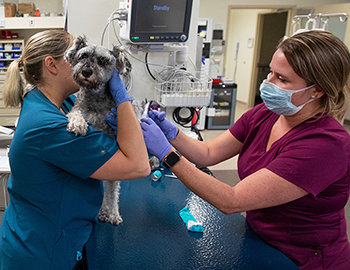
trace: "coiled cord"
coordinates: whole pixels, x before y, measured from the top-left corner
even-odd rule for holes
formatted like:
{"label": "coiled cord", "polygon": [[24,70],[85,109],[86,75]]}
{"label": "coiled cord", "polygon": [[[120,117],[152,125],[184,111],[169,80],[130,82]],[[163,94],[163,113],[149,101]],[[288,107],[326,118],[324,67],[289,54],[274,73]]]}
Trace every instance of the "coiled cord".
{"label": "coiled cord", "polygon": [[[178,107],[176,108],[175,108],[172,115],[173,119],[175,122],[183,127],[187,128],[191,128],[191,131],[195,132],[197,134],[198,138],[198,140],[203,141],[203,139],[199,130],[196,125],[197,125],[198,122],[200,117],[199,113],[197,109],[193,107]],[[184,108],[188,109],[190,111],[190,115],[187,117],[181,117],[180,114],[181,109],[185,109]],[[193,119],[196,114],[196,122],[192,124],[192,122]],[[189,126],[185,126],[189,123],[191,123]]]}
{"label": "coiled cord", "polygon": [[[172,116],[175,122],[180,125],[186,128],[190,128],[198,123],[199,115],[197,111],[194,107],[178,107],[174,109]],[[187,109],[190,111],[190,115],[189,116],[184,118],[185,117],[180,116],[180,111],[183,109]],[[192,120],[194,117],[196,113],[197,118],[196,123],[192,124],[190,124],[189,126],[185,126],[189,123],[191,123]]]}

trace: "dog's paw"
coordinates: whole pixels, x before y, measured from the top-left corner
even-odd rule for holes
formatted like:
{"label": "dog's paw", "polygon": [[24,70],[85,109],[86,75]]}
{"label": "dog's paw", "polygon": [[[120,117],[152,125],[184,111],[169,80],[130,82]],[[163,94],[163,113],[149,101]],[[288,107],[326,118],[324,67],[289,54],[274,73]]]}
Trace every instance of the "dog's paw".
{"label": "dog's paw", "polygon": [[71,111],[71,112],[67,114],[68,120],[69,122],[67,126],[67,130],[70,132],[74,132],[76,136],[79,135],[85,135],[87,131],[88,127],[88,125],[84,118],[83,117],[80,111]]}
{"label": "dog's paw", "polygon": [[114,225],[117,225],[123,222],[123,220],[119,214],[110,214],[108,211],[108,210],[101,208],[98,214],[98,217],[99,221],[103,222],[107,222]]}

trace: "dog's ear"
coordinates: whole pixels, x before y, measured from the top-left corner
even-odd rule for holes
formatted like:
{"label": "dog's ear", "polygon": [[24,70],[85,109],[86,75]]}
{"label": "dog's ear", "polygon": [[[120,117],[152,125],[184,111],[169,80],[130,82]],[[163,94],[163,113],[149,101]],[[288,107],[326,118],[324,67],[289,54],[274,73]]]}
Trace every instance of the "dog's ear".
{"label": "dog's ear", "polygon": [[73,44],[71,48],[66,51],[65,55],[65,59],[71,64],[75,63],[74,62],[74,58],[77,52],[84,47],[88,46],[87,45],[87,39],[85,35],[81,35],[83,36],[79,36],[75,39]]}
{"label": "dog's ear", "polygon": [[122,46],[113,45],[113,49],[110,51],[112,55],[113,55],[116,59],[122,49]]}
{"label": "dog's ear", "polygon": [[120,75],[127,76],[130,74],[132,67],[131,63],[130,62],[127,57],[127,49],[123,46],[118,46],[114,45],[112,50],[111,52],[114,57],[115,57],[116,63],[116,67]]}

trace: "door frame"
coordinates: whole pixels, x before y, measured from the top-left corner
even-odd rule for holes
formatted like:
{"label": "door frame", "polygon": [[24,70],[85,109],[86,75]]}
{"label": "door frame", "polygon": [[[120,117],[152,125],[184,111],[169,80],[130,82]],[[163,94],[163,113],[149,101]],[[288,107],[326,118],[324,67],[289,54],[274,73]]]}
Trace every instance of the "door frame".
{"label": "door frame", "polygon": [[[279,10],[287,11],[288,13],[286,28],[286,35],[290,34],[291,23],[292,25],[292,19],[296,12],[297,7],[294,4],[293,6],[289,5],[255,5],[251,6],[241,5],[229,5],[228,10],[226,30],[226,40],[228,40],[228,36],[230,32],[231,10],[234,9],[265,9],[270,11],[263,13],[258,14],[256,30],[254,46],[252,68],[250,76],[250,84],[248,98],[248,102],[247,106],[252,107],[254,106],[257,78],[258,73],[257,62],[259,58],[261,42],[262,34],[262,15],[269,13],[274,13],[269,10],[276,10],[276,12]],[[228,58],[224,57],[224,69],[226,69],[226,62]]]}

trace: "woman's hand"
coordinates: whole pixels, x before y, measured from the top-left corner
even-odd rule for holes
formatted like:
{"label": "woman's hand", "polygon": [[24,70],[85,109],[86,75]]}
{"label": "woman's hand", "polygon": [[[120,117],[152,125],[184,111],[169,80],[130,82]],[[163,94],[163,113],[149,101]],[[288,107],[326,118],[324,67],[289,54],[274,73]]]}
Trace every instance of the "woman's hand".
{"label": "woman's hand", "polygon": [[164,157],[172,148],[172,147],[165,136],[162,131],[157,125],[151,118],[145,118],[141,119],[141,126],[146,146],[149,152],[155,156],[156,156],[161,162]]}
{"label": "woman's hand", "polygon": [[165,117],[165,113],[164,111],[159,113],[158,111],[154,110],[148,112],[148,117],[149,117],[160,127],[167,139],[169,141],[173,140],[177,135],[178,134],[178,130],[176,126],[168,120]]}
{"label": "woman's hand", "polygon": [[116,138],[117,136],[118,125],[117,116],[117,109],[116,107],[112,107],[111,109],[111,113],[107,115],[107,119],[106,120],[109,126],[113,128]]}
{"label": "woman's hand", "polygon": [[132,101],[132,98],[130,98],[124,84],[119,75],[116,69],[113,72],[111,77],[108,83],[109,83],[109,88],[112,95],[116,103],[116,107],[118,107],[120,103],[127,101]]}

